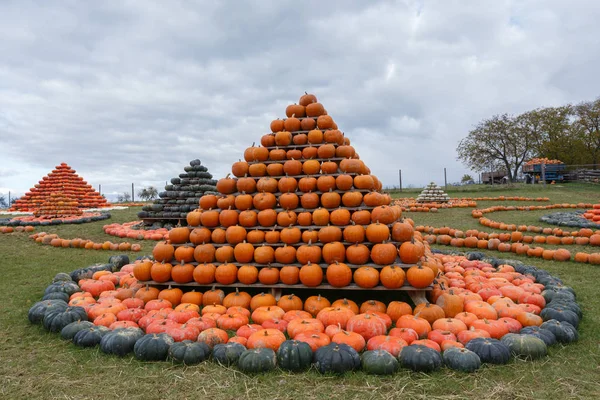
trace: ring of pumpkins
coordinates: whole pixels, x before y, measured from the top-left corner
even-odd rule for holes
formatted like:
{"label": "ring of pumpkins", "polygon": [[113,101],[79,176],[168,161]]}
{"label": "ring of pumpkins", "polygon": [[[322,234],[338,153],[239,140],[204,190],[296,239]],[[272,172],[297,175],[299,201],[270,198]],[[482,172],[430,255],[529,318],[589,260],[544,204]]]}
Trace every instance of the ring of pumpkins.
{"label": "ring of pumpkins", "polygon": [[[545,244],[560,246],[576,245],[581,246],[600,246],[600,230],[594,230],[587,228],[571,231],[555,228],[525,225],[508,224],[483,217],[483,214],[501,211],[522,211],[541,210],[561,208],[581,208],[592,205],[580,204],[557,204],[545,206],[534,206],[514,207],[496,206],[481,210],[474,210],[471,215],[477,219],[481,225],[499,230],[510,231],[510,233],[492,233],[484,232],[474,229],[463,231],[447,227],[418,226],[414,229],[424,234],[423,239],[431,244],[445,245],[447,246],[496,250],[502,252],[511,252],[517,254],[557,261],[571,261],[600,265],[600,252],[578,252],[573,256],[570,251],[564,248],[550,249],[536,245]],[[529,232],[534,234],[525,234]]]}
{"label": "ring of pumpkins", "polygon": [[[349,299],[330,300],[320,295],[302,299],[292,294],[283,295],[279,300],[269,294],[252,295],[237,290],[227,294],[216,287],[203,293],[194,290],[185,292],[178,288],[160,289],[141,284],[135,277],[135,270],[147,261],[140,260],[124,266],[118,271],[99,270],[95,272],[58,274],[45,290],[43,299],[30,308],[28,319],[82,347],[100,347],[101,352],[123,356],[133,353],[139,360],[154,361],[167,360],[186,365],[196,364],[211,358],[222,365],[235,365],[244,372],[261,372],[279,368],[292,371],[306,370],[313,365],[321,373],[340,373],[361,368],[369,374],[393,374],[400,367],[426,372],[439,369],[443,364],[452,369],[469,372],[477,370],[482,363],[505,364],[513,358],[534,359],[546,356],[548,346],[558,343],[566,344],[578,339],[577,329],[581,316],[574,292],[548,273],[531,266],[501,264],[493,259],[480,260],[476,252],[466,256],[435,254],[442,266],[429,302],[412,306],[406,302],[394,301],[387,304],[374,300],[358,304]],[[95,271],[93,267],[79,271]]]}
{"label": "ring of pumpkins", "polygon": [[45,232],[40,232],[29,236],[29,238],[40,244],[60,248],[80,248],[88,250],[101,250],[124,251],[132,251],[136,252],[141,251],[141,244],[132,244],[128,242],[113,243],[109,241],[106,241],[102,243],[92,241],[88,239],[75,238],[73,239],[65,239],[61,238],[56,234],[49,234]]}
{"label": "ring of pumpkins", "polygon": [[121,224],[115,223],[102,226],[104,231],[108,235],[139,240],[151,240],[158,241],[167,240],[169,231],[167,228],[147,229],[133,229],[142,223],[139,221],[132,221]]}

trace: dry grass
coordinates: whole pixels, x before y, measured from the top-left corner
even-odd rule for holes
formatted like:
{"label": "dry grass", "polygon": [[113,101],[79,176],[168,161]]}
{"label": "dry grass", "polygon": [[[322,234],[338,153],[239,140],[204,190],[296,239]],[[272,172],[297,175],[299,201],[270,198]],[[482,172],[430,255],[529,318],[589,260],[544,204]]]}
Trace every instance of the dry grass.
{"label": "dry grass", "polygon": [[[0,398],[13,399],[28,398],[93,399],[123,397],[131,399],[195,398],[232,399],[242,398],[255,399],[394,399],[404,397],[414,399],[531,399],[600,398],[600,326],[598,286],[600,269],[589,265],[521,259],[534,265],[547,269],[575,288],[585,315],[580,327],[581,341],[568,346],[553,346],[547,358],[534,362],[513,361],[508,366],[485,366],[476,374],[463,374],[444,370],[431,374],[417,374],[403,370],[392,377],[380,378],[356,372],[342,377],[321,376],[315,371],[299,374],[290,374],[280,371],[254,376],[218,366],[210,362],[193,367],[184,368],[167,363],[140,363],[131,357],[121,358],[104,355],[96,349],[81,349],[28,323],[26,315],[30,306],[41,298],[43,290],[57,272],[65,272],[97,262],[104,262],[112,252],[71,249],[56,249],[35,244],[23,234],[0,235],[1,272],[3,287],[0,298]],[[464,229],[481,227],[470,216],[471,209],[443,210],[438,214],[415,213],[411,215],[418,223],[438,226],[449,225]],[[573,186],[563,188],[551,187],[533,196],[549,196],[553,202],[599,201],[600,187]],[[80,236],[97,240],[115,240],[102,232],[100,223],[54,227],[47,229],[66,238]],[[507,212],[491,214],[499,220],[528,223],[536,221],[539,215]],[[104,223],[133,220],[136,210],[112,212],[113,218]],[[525,189],[519,188],[489,195],[529,195]],[[142,242],[145,252],[150,252],[152,242]],[[486,195],[478,191],[476,196]]]}

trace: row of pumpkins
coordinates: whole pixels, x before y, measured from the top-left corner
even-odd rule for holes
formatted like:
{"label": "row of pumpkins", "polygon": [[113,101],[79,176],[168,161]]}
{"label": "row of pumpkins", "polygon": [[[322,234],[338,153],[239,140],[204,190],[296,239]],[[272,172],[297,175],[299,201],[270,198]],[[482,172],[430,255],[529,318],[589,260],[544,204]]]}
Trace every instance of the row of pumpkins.
{"label": "row of pumpkins", "polygon": [[455,370],[474,371],[483,363],[505,364],[514,356],[537,359],[546,355],[548,345],[576,341],[581,312],[571,289],[561,286],[556,278],[539,273],[546,286],[532,278],[538,272],[531,267],[524,275],[508,265],[493,266],[486,262],[469,260],[462,256],[436,256],[443,266],[429,303],[418,304],[414,309],[407,303],[396,301],[387,304],[374,300],[359,305],[348,299],[341,299],[331,302],[323,296],[312,296],[304,300],[294,295],[286,295],[277,300],[272,295],[264,293],[254,296],[238,291],[227,294],[215,288],[204,293],[193,291],[183,293],[179,288],[158,289],[140,284],[134,276],[134,270],[142,261],[126,265],[118,272],[100,271],[75,283],[68,274],[59,274],[45,292],[44,299],[29,310],[29,319],[83,347],[100,345],[101,351],[123,356],[132,352],[141,360],[165,360],[193,364],[207,359],[211,353],[214,359],[226,365],[236,364],[243,371],[256,372],[272,369],[277,365],[284,369],[302,370],[314,363],[320,372],[342,372],[359,368],[371,373],[392,374],[399,365],[418,371],[431,371],[445,364]]}

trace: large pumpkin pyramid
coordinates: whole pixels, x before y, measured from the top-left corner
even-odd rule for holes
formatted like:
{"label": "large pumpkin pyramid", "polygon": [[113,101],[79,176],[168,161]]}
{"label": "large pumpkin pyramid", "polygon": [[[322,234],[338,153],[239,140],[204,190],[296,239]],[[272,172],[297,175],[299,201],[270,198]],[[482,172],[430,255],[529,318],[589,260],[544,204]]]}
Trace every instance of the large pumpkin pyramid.
{"label": "large pumpkin pyramid", "polygon": [[184,172],[171,179],[170,184],[167,184],[164,191],[159,193],[159,198],[154,201],[153,204],[144,206],[138,214],[139,218],[144,220],[149,225],[162,225],[171,223],[174,225],[180,222],[185,222],[185,218],[189,212],[197,208],[200,198],[206,193],[216,193],[216,181],[199,159],[191,160],[189,165],[184,167]]}
{"label": "large pumpkin pyramid", "polygon": [[286,110],[287,118],[272,121],[269,132],[261,137],[261,145],[246,148],[243,161],[232,163],[232,174],[219,180],[216,186],[219,193],[203,195],[199,201],[200,208],[187,215],[188,226],[173,228],[169,234],[169,241],[157,244],[153,252],[156,262],[151,268],[152,284],[169,285],[274,288],[353,289],[363,290],[390,289],[411,290],[427,288],[433,281],[437,267],[419,233],[414,231],[411,220],[402,220],[400,206],[390,206],[391,197],[381,192],[382,185],[361,159],[350,142],[314,96],[308,94],[301,97],[299,104],[289,105]]}
{"label": "large pumpkin pyramid", "polygon": [[103,197],[68,165],[66,163],[62,163],[45,176],[41,180],[23,196],[14,202],[10,210],[13,211],[20,211],[33,212],[38,209],[46,202],[54,195],[59,194],[68,197],[70,203],[76,200],[78,208],[83,209],[108,207],[109,205],[104,197]]}
{"label": "large pumpkin pyramid", "polygon": [[46,198],[39,208],[36,209],[33,213],[35,217],[49,218],[49,219],[82,215],[83,211],[78,207],[79,203],[71,194],[67,194],[63,193],[51,193],[49,197]]}

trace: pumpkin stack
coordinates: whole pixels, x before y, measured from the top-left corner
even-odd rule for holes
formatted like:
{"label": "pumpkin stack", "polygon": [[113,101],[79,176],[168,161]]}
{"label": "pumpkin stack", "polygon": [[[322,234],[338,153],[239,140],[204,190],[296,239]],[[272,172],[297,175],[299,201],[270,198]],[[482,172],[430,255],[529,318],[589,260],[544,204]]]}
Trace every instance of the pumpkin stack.
{"label": "pumpkin stack", "polygon": [[151,225],[156,228],[168,226],[175,220],[184,222],[188,213],[196,208],[201,197],[206,193],[215,193],[217,181],[212,179],[213,177],[199,159],[191,160],[189,166],[184,167],[185,172],[171,179],[171,183],[165,186],[165,191],[159,193],[159,198],[150,205],[144,206],[138,214],[139,218],[144,220],[147,225]]}
{"label": "pumpkin stack", "polygon": [[432,182],[426,186],[422,192],[419,195],[416,200],[419,203],[445,203],[449,202],[450,198],[438,185]]}
{"label": "pumpkin stack", "polygon": [[68,197],[69,201],[73,201],[77,202],[77,207],[81,209],[108,207],[109,205],[104,197],[103,197],[78,175],[75,170],[65,163],[61,163],[46,176],[28,192],[19,199],[14,202],[10,211],[17,211],[32,212],[38,209],[48,200],[53,203],[52,196],[58,194]]}
{"label": "pumpkin stack", "polygon": [[77,200],[72,195],[63,193],[51,193],[49,197],[43,202],[41,206],[33,212],[35,217],[47,218],[49,219],[73,216],[82,215],[83,211],[79,207]]}
{"label": "pumpkin stack", "polygon": [[382,289],[416,290],[430,287],[437,271],[437,265],[420,233],[414,231],[412,220],[402,220],[400,206],[390,206],[391,197],[381,192],[382,185],[360,158],[348,139],[313,95],[305,94],[298,103],[286,108],[287,118],[272,121],[269,133],[261,137],[261,147],[253,145],[245,150],[243,159],[233,164],[231,174],[217,182],[218,194],[206,194],[199,199],[200,208],[187,214],[188,226],[171,229],[168,242],[158,243],[152,252],[156,261],[151,270],[153,283],[268,288],[371,290]]}

